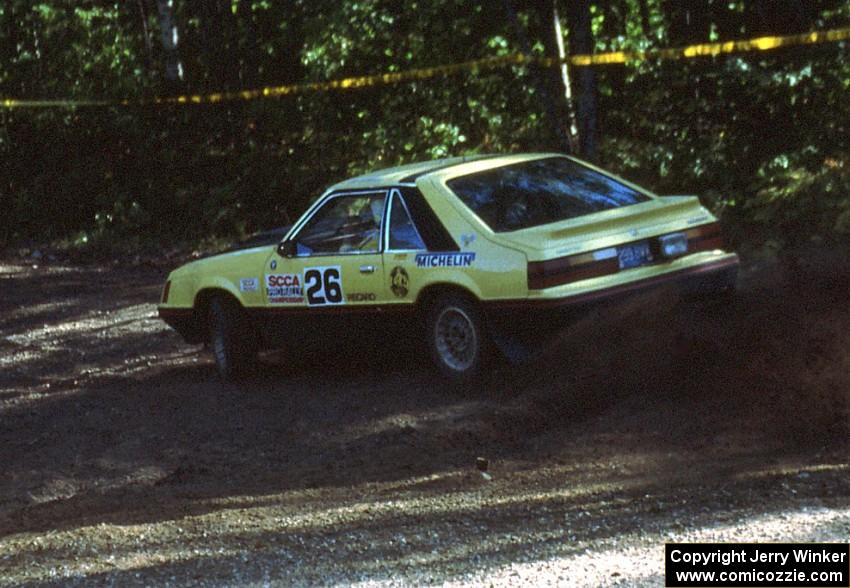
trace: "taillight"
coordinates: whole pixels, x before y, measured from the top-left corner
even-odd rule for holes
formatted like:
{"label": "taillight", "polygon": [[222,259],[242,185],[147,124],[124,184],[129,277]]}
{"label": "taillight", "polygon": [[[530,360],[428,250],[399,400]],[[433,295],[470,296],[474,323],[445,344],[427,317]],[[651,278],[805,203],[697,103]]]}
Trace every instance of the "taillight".
{"label": "taillight", "polygon": [[716,222],[697,227],[693,229],[688,230],[685,234],[688,240],[688,252],[708,251],[718,249],[723,249],[725,245],[720,224]]}
{"label": "taillight", "polygon": [[168,280],[163,288],[161,300],[162,304],[164,304],[168,302],[169,293],[170,291],[171,282],[172,281]]}
{"label": "taillight", "polygon": [[616,248],[608,248],[602,250],[545,261],[532,262],[528,263],[528,289],[543,289],[587,279],[619,272],[619,263]]}
{"label": "taillight", "polygon": [[[585,253],[551,260],[528,262],[528,288],[537,290],[548,288],[592,278],[618,273],[620,269],[617,246]],[[667,234],[652,238],[647,240],[653,253],[650,262],[665,259],[669,260],[690,253],[723,249],[725,244],[719,223],[715,222],[697,227],[686,231]]]}

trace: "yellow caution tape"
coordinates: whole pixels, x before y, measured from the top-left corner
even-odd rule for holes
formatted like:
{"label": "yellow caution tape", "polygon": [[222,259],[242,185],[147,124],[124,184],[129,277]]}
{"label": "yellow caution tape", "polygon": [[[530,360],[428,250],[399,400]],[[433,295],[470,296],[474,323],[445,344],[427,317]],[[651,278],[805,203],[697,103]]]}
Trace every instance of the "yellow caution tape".
{"label": "yellow caution tape", "polygon": [[556,67],[566,63],[579,67],[597,65],[620,64],[634,61],[683,59],[753,51],[766,51],[788,46],[807,45],[850,40],[850,27],[825,31],[783,36],[767,36],[745,40],[697,44],[686,47],[627,52],[621,51],[596,54],[570,56],[562,59],[556,58],[535,57],[517,54],[479,59],[453,64],[348,78],[323,82],[311,82],[239,91],[127,100],[116,101],[100,100],[34,100],[0,99],[0,107],[7,108],[34,107],[137,106],[152,105],[213,104],[227,101],[248,100],[270,97],[279,97],[305,93],[352,89],[395,84],[461,73],[495,69],[511,65],[537,65],[545,67]]}
{"label": "yellow caution tape", "polygon": [[88,106],[108,106],[118,104],[115,102],[100,100],[72,100],[68,99],[56,100],[30,100],[8,99],[0,99],[0,107],[6,108],[27,107],[65,107]]}
{"label": "yellow caution tape", "polygon": [[[788,46],[809,45],[850,40],[850,27],[838,29],[785,36],[768,36],[744,40],[698,44],[685,47],[631,52],[612,52],[593,55],[575,55],[566,60],[574,66],[582,66],[625,63],[630,61],[683,59],[753,51],[766,51]],[[560,63],[560,60],[547,59],[547,63]]]}

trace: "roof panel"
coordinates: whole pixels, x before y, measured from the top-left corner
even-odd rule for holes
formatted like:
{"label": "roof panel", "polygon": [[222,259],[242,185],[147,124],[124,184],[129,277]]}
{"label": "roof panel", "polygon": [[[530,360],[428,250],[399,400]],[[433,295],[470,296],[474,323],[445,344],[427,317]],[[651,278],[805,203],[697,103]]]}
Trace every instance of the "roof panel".
{"label": "roof panel", "polygon": [[331,190],[343,190],[393,186],[403,183],[413,182],[420,177],[426,174],[445,169],[468,162],[484,159],[496,159],[504,156],[496,155],[470,155],[457,157],[439,159],[403,165],[374,171],[342,181],[332,186]]}

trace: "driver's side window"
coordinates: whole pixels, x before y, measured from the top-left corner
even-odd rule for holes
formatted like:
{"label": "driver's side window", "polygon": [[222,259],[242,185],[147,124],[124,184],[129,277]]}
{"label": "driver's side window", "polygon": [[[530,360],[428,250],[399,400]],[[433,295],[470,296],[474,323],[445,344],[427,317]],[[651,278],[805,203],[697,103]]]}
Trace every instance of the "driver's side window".
{"label": "driver's side window", "polygon": [[380,249],[380,236],[386,198],[386,192],[334,196],[327,200],[299,231],[294,238],[297,256],[355,253],[378,253]]}

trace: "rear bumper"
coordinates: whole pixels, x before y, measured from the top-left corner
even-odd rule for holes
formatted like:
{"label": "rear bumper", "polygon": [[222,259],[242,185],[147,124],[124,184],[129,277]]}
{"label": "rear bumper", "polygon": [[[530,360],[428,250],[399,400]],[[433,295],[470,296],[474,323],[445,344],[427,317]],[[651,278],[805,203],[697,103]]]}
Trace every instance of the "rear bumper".
{"label": "rear bumper", "polygon": [[672,289],[684,298],[710,298],[735,289],[740,262],[736,255],[730,255],[721,259],[645,278],[590,292],[559,298],[532,300],[528,299],[496,301],[485,304],[486,313],[490,326],[499,333],[522,332],[549,332],[561,328],[590,309],[620,302],[637,295],[664,288]]}

